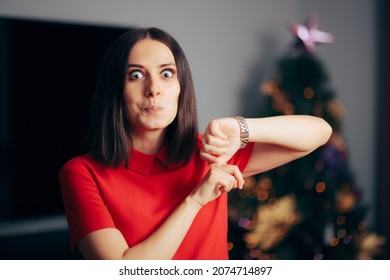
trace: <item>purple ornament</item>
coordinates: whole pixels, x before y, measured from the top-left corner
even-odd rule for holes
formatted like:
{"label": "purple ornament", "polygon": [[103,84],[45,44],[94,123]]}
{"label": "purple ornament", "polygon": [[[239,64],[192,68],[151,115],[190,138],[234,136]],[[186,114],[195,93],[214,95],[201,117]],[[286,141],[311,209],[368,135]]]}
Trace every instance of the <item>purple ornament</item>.
{"label": "purple ornament", "polygon": [[305,24],[298,24],[290,23],[289,28],[290,32],[302,43],[306,51],[313,53],[315,52],[317,42],[318,43],[332,43],[334,40],[334,36],[330,33],[322,31],[317,28],[318,20],[318,16],[312,13],[311,13],[307,19]]}

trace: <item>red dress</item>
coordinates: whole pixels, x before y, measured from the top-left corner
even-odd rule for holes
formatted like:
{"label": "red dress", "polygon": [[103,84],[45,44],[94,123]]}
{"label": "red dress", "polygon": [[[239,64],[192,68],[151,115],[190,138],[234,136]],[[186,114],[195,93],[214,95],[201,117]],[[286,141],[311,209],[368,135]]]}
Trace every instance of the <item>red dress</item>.
{"label": "red dress", "polygon": [[[199,152],[195,153],[187,164],[181,167],[173,166],[167,166],[164,162],[166,153],[164,149],[156,155],[149,155],[133,150],[128,169],[122,166],[118,168],[107,167],[92,159],[89,155],[85,155],[71,159],[59,172],[59,176],[65,209],[70,231],[70,240],[71,248],[75,248],[79,240],[90,232],[105,228],[117,228],[123,235],[130,247],[142,241],[150,235],[185,198],[198,184],[208,171],[208,164],[199,157]],[[225,194],[205,206],[199,211],[185,237],[172,259],[228,259],[227,242],[227,195]],[[237,152],[228,163],[238,165],[241,171],[245,168],[254,145],[248,145],[248,147]],[[201,137],[198,138],[198,150],[201,145]]]}

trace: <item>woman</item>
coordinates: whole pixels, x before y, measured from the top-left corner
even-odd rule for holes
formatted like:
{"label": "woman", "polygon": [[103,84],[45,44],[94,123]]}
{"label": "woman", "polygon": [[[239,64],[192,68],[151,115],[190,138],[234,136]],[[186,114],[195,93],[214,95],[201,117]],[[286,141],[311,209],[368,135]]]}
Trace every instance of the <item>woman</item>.
{"label": "woman", "polygon": [[227,193],[233,189],[242,188],[245,177],[262,172],[306,155],[327,142],[331,132],[330,126],[321,119],[310,116],[285,116],[255,119],[233,118],[221,118],[210,122],[203,135],[198,135],[195,95],[189,66],[181,47],[168,33],[156,28],[130,30],[116,40],[106,54],[102,67],[93,102],[91,128],[89,132],[89,153],[70,160],[61,170],[59,174],[66,213],[70,229],[70,242],[73,249],[78,248],[86,259],[227,259]]}

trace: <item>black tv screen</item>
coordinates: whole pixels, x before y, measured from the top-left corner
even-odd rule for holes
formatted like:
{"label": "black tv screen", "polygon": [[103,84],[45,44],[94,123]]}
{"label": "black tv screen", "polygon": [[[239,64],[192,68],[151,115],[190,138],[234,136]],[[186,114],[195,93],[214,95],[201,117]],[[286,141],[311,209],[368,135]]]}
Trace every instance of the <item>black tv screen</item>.
{"label": "black tv screen", "polygon": [[63,213],[63,207],[57,174],[62,165],[72,157],[83,153],[82,144],[88,125],[89,109],[100,64],[106,51],[115,38],[129,29],[122,27],[109,27],[14,19],[0,19],[0,161],[0,221],[57,214]]}

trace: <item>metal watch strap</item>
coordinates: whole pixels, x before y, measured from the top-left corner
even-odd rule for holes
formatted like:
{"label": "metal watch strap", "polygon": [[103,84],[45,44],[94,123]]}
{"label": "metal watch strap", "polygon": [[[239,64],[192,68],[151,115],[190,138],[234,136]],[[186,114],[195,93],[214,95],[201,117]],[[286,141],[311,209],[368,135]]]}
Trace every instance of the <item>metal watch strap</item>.
{"label": "metal watch strap", "polygon": [[249,130],[248,125],[245,119],[241,116],[237,116],[234,118],[238,121],[240,128],[240,136],[241,144],[240,149],[245,148],[247,145],[249,141]]}

